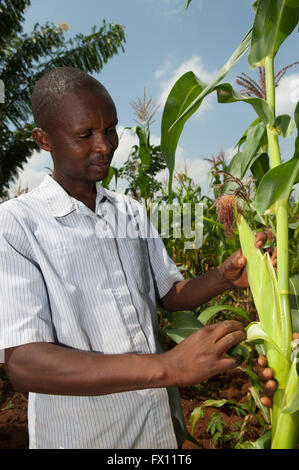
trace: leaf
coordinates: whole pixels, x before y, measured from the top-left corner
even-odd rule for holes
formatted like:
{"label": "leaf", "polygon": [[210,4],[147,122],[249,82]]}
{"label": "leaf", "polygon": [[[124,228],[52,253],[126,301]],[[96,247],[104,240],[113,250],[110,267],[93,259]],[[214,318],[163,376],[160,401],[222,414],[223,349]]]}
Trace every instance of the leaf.
{"label": "leaf", "polygon": [[187,4],[186,5],[185,10],[187,10],[192,0],[187,0]]}
{"label": "leaf", "polygon": [[299,388],[297,388],[288,406],[284,408],[283,408],[282,412],[288,414],[292,414],[297,411],[299,410]]}
{"label": "leaf", "polygon": [[266,430],[262,436],[254,442],[250,442],[250,445],[245,447],[245,448],[256,449],[270,449],[271,447],[272,434],[272,430],[270,429],[271,430]]}
{"label": "leaf", "polygon": [[200,406],[195,408],[191,414],[190,419],[191,429],[192,434],[194,433],[194,429],[196,422],[204,416],[204,412],[203,409],[210,406],[219,408],[226,404],[231,404],[235,405],[237,403],[236,402],[232,400],[222,399],[218,400],[210,399],[211,400],[207,400],[200,405]]}
{"label": "leaf", "polygon": [[262,340],[272,345],[277,351],[280,355],[282,361],[283,361],[289,366],[288,360],[284,357],[283,353],[276,343],[272,340],[268,334],[264,331],[259,322],[253,322],[246,328],[247,332],[247,337],[246,341],[249,342],[254,342],[258,340]]}
{"label": "leaf", "polygon": [[256,207],[259,212],[263,213],[279,200],[288,200],[292,187],[298,176],[299,168],[299,158],[293,157],[292,159],[269,170],[262,179],[256,194]]}
{"label": "leaf", "polygon": [[202,99],[214,90],[215,88],[220,82],[234,66],[245,53],[250,45],[251,37],[251,30],[250,30],[237,48],[232,55],[220,70],[213,81],[209,85],[205,87],[196,99],[178,116],[176,121],[172,125],[173,127],[177,125],[179,121],[185,118],[185,116],[191,112],[194,107],[198,106],[198,103],[201,103]]}
{"label": "leaf", "polygon": [[262,404],[260,400],[260,392],[261,388],[259,385],[255,385],[251,387],[249,387],[250,394],[251,393],[254,400],[256,404],[261,411],[266,422],[266,423],[270,423],[270,418],[268,408],[263,405]]}
{"label": "leaf", "polygon": [[250,321],[250,318],[246,311],[241,308],[236,307],[232,307],[228,305],[217,305],[206,308],[198,317],[197,317],[200,322],[204,325],[215,315],[221,311],[226,310],[227,310],[231,311]]}
{"label": "leaf", "polygon": [[108,172],[108,173],[105,179],[101,183],[104,188],[109,188],[109,185],[114,175],[115,177],[115,182],[117,185],[118,173],[118,169],[114,167],[110,166]]}
{"label": "leaf", "polygon": [[[254,109],[262,121],[272,127],[274,123],[274,115],[272,110],[268,103],[264,99],[255,97],[251,97],[243,96],[233,89],[232,85],[228,83],[224,83],[214,87],[217,91],[218,98],[218,102],[223,103],[230,103],[242,101],[251,105]],[[247,132],[252,128],[250,126]]]}
{"label": "leaf", "polygon": [[201,103],[201,100],[181,119],[179,124],[170,129],[171,126],[177,119],[201,93],[207,85],[199,80],[191,70],[180,77],[174,85],[169,94],[164,107],[163,112],[161,126],[161,151],[169,170],[170,186],[175,165],[175,154],[178,142],[186,120],[197,110]]}
{"label": "leaf", "polygon": [[179,343],[189,336],[191,334],[204,326],[199,320],[197,320],[191,312],[175,312],[171,314],[171,327],[165,329],[166,334],[174,341],[177,343]]}
{"label": "leaf", "polygon": [[248,130],[247,137],[246,141],[242,149],[241,164],[241,177],[243,178],[247,171],[251,167],[251,162],[258,149],[260,145],[260,142],[265,132],[265,124],[259,124],[253,127]]}
{"label": "leaf", "polygon": [[258,2],[252,33],[251,46],[248,57],[249,66],[253,69],[260,65],[263,65],[263,61],[268,56],[273,58],[283,42],[290,34],[297,25],[299,18],[299,10],[298,3],[294,0],[263,0]]}
{"label": "leaf", "polygon": [[251,171],[254,178],[256,187],[258,187],[263,177],[269,170],[269,157],[267,153],[261,153],[257,155],[257,158],[254,158],[251,163],[250,167],[250,171]]}
{"label": "leaf", "polygon": [[293,133],[295,128],[295,123],[291,116],[284,114],[286,115],[281,115],[276,118],[275,123],[275,124],[278,129],[279,135],[280,135],[285,138],[289,138]]}
{"label": "leaf", "polygon": [[299,275],[296,275],[289,279],[290,291],[290,305],[292,320],[292,326],[293,332],[295,332],[299,333]]}
{"label": "leaf", "polygon": [[234,148],[239,147],[243,144],[246,139],[247,134],[249,130],[252,126],[255,126],[261,122],[261,121],[260,117],[257,117],[250,125],[243,134]]}

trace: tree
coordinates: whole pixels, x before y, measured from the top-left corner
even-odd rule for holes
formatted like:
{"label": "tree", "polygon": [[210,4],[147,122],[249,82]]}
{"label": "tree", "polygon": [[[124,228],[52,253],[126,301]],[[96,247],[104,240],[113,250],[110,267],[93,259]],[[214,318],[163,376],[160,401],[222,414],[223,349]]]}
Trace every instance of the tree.
{"label": "tree", "polygon": [[5,102],[0,104],[0,197],[5,197],[10,183],[32,154],[34,150],[39,150],[31,136],[31,132],[34,125],[30,105],[31,94],[35,83],[43,74],[52,69],[61,66],[71,66],[79,68],[88,73],[99,72],[103,66],[113,55],[118,53],[119,47],[123,52],[125,40],[124,26],[113,24],[107,25],[104,19],[100,27],[94,26],[89,35],[77,34],[74,38],[66,40],[65,33],[69,26],[65,23],[57,25],[48,22],[43,25],[35,24],[33,31],[29,34],[23,32],[24,13],[26,9],[30,7],[30,0],[3,0],[0,4],[0,78],[4,84],[5,90]]}

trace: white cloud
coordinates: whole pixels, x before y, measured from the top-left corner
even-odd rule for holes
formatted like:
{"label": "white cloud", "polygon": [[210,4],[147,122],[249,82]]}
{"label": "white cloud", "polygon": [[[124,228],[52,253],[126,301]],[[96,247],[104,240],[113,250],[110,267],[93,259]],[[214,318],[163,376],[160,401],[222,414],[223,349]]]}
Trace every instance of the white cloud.
{"label": "white cloud", "polygon": [[295,74],[290,74],[286,76],[281,79],[276,90],[276,115],[284,114],[288,114],[293,117],[294,112],[296,104],[299,99],[299,73]]}
{"label": "white cloud", "polygon": [[15,183],[11,184],[9,190],[10,197],[14,197],[19,187],[24,190],[27,186],[29,190],[31,190],[38,186],[42,181],[45,175],[51,173],[46,167],[52,168],[53,166],[51,156],[48,152],[42,150],[39,152],[35,151],[29,159],[27,163],[23,165],[23,170],[19,170],[18,175],[15,180]]}
{"label": "white cloud", "polygon": [[[208,83],[213,79],[216,73],[215,71],[209,71],[203,67],[201,56],[194,55],[188,59],[175,69],[171,69],[171,65],[169,57],[155,72],[155,77],[160,80],[160,86],[162,90],[157,101],[160,105],[163,108],[169,93],[170,93],[171,89],[177,80],[186,72],[191,71],[203,82]],[[215,99],[214,95],[208,95],[203,102],[196,114],[196,116],[202,115],[203,111],[211,108]]]}
{"label": "white cloud", "polygon": [[138,137],[133,135],[130,129],[127,129],[123,126],[118,126],[117,131],[119,138],[119,145],[114,155],[112,163],[113,167],[119,168],[123,165],[128,158],[132,146],[138,144]]}

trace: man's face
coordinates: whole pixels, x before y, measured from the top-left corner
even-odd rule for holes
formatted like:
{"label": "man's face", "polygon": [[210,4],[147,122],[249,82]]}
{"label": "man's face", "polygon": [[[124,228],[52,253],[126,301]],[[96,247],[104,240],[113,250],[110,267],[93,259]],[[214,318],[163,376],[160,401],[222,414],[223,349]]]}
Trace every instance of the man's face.
{"label": "man's face", "polygon": [[54,164],[54,173],[56,178],[61,181],[88,182],[95,182],[103,180],[107,175],[109,167],[115,151],[118,146],[118,136],[116,131],[117,115],[114,103],[107,92],[99,86],[88,89],[82,90],[76,95],[68,95],[62,100],[61,109],[51,124],[48,134],[49,150],[52,156]]}

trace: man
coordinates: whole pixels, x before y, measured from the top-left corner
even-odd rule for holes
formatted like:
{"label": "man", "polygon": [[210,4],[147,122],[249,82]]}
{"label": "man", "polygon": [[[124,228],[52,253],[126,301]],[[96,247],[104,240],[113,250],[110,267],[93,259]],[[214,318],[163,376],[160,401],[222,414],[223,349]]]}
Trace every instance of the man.
{"label": "man", "polygon": [[[30,448],[175,448],[185,440],[185,431],[177,387],[196,384],[237,365],[239,360],[225,356],[226,350],[245,339],[240,322],[227,321],[203,328],[169,351],[162,353],[158,343],[158,327],[155,307],[158,300],[169,311],[191,309],[209,300],[231,286],[247,286],[245,259],[239,251],[217,268],[196,279],[184,280],[169,257],[161,240],[150,226],[150,237],[125,237],[115,235],[121,220],[126,226],[131,223],[142,231],[147,225],[140,215],[138,203],[127,197],[105,190],[100,183],[106,176],[114,153],[118,145],[116,108],[107,90],[97,81],[81,71],[71,68],[58,68],[43,76],[36,85],[32,98],[32,109],[37,127],[32,134],[39,147],[51,153],[55,170],[38,188],[16,199],[5,202],[0,208],[0,312],[1,330],[0,349],[4,349],[7,371],[16,390],[30,392],[28,412]],[[261,247],[266,240],[263,233],[255,241]]]}

